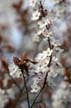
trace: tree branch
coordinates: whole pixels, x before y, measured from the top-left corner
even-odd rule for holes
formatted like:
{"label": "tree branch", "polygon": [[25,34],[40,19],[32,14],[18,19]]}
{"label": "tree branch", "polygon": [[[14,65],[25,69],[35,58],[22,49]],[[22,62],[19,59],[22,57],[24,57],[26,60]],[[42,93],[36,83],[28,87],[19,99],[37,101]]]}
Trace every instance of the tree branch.
{"label": "tree branch", "polygon": [[26,89],[27,99],[28,108],[30,108],[30,103],[29,94],[26,82],[25,77],[23,72],[23,68],[21,68],[22,74],[23,76],[25,89]]}

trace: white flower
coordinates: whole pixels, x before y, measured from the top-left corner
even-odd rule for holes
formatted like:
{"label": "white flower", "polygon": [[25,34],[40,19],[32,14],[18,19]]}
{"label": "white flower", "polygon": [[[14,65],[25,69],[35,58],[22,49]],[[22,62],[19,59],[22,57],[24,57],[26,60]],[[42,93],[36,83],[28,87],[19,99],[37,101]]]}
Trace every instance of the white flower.
{"label": "white flower", "polygon": [[60,66],[62,69],[62,64],[60,63],[59,58],[58,58],[54,56],[53,56],[52,60],[54,65],[54,62],[56,65],[57,63],[59,67]]}
{"label": "white flower", "polygon": [[47,50],[47,55],[48,57],[52,55],[53,50],[49,48]]}
{"label": "white flower", "polygon": [[33,12],[31,20],[35,21],[39,19],[40,13],[37,9],[35,12]]}
{"label": "white flower", "polygon": [[[52,53],[52,51],[49,47],[47,50],[43,51],[43,52],[38,54],[35,59],[36,62],[37,60],[37,64],[33,65],[30,65],[30,69],[31,75],[33,73],[37,73],[39,76],[39,74],[43,74],[43,76],[45,76],[46,72],[48,72],[49,69],[48,66],[50,60],[50,56]],[[44,77],[43,77],[43,78],[44,78]]]}
{"label": "white flower", "polygon": [[44,37],[48,38],[49,37],[52,35],[52,32],[47,31],[49,30],[44,30],[42,33]]}
{"label": "white flower", "polygon": [[34,93],[38,92],[40,90],[40,86],[38,84],[39,81],[37,77],[33,78],[33,84],[31,86],[31,92]]}
{"label": "white flower", "polygon": [[40,90],[40,86],[33,84],[35,85],[32,85],[31,89],[31,93],[36,93]]}
{"label": "white flower", "polygon": [[45,27],[46,25],[50,24],[50,21],[48,19],[44,19],[38,22],[39,29],[40,28],[41,29]]}
{"label": "white flower", "polygon": [[44,32],[45,28],[41,28],[43,29],[38,30],[36,34],[34,35],[38,35],[38,36],[42,34]]}
{"label": "white flower", "polygon": [[40,61],[46,59],[47,55],[46,51],[41,52],[43,53],[39,53],[35,59],[35,60],[39,62]]}
{"label": "white flower", "polygon": [[10,75],[14,78],[18,78],[21,77],[22,74],[21,71],[18,66],[13,63],[13,64],[10,65],[9,68]]}
{"label": "white flower", "polygon": [[37,61],[41,61],[45,59],[49,59],[46,57],[50,57],[53,51],[53,50],[49,48],[48,47],[46,51],[45,49],[42,53],[39,53],[35,59]]}

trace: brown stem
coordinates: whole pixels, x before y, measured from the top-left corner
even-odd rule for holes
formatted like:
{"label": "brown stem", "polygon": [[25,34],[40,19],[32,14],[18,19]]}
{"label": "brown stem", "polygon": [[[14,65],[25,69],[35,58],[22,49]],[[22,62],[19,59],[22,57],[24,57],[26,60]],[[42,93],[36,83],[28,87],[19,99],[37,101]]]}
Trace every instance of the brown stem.
{"label": "brown stem", "polygon": [[[47,79],[48,73],[51,71],[48,71],[45,76],[43,85],[39,92],[35,98],[30,108],[33,108],[34,105],[39,96],[45,87]],[[52,45],[51,44],[49,36],[48,39],[49,48],[52,49]],[[48,67],[50,67],[52,60],[52,56],[51,54],[49,62]]]}
{"label": "brown stem", "polygon": [[39,92],[35,98],[30,108],[34,108],[33,107],[36,101],[45,87],[47,79],[48,73],[48,71],[45,76],[43,85]]}
{"label": "brown stem", "polygon": [[30,104],[29,93],[27,86],[25,77],[23,72],[23,68],[21,68],[22,74],[23,76],[25,89],[26,89],[27,99],[28,108],[30,108]]}
{"label": "brown stem", "polygon": [[52,45],[51,44],[49,36],[48,39],[49,48],[52,49]]}

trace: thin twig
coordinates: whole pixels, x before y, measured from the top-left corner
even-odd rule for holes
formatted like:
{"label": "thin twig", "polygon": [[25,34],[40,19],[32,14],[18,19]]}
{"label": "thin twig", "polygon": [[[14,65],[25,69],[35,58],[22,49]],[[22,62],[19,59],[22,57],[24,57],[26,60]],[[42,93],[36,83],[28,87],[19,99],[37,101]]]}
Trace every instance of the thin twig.
{"label": "thin twig", "polygon": [[48,39],[49,48],[52,49],[52,45],[51,44],[49,36]]}
{"label": "thin twig", "polygon": [[25,90],[26,88],[27,100],[28,108],[30,108],[30,103],[29,94],[26,82],[25,77],[23,72],[23,68],[21,69],[23,76],[24,82]]}
{"label": "thin twig", "polygon": [[51,54],[50,59],[48,65],[48,67],[50,67],[52,59],[52,55]]}
{"label": "thin twig", "polygon": [[34,108],[33,107],[36,101],[45,87],[47,79],[48,73],[50,72],[47,72],[45,78],[44,77],[44,82],[42,87],[37,95],[34,100],[30,108]]}
{"label": "thin twig", "polygon": [[[43,85],[39,92],[35,98],[30,108],[34,108],[33,107],[36,101],[45,87],[47,79],[48,73],[51,71],[48,71],[45,76]],[[49,48],[52,49],[52,44],[51,46],[50,38],[48,38],[48,40]],[[48,65],[48,67],[50,67],[52,60],[52,56],[51,54],[50,59]]]}

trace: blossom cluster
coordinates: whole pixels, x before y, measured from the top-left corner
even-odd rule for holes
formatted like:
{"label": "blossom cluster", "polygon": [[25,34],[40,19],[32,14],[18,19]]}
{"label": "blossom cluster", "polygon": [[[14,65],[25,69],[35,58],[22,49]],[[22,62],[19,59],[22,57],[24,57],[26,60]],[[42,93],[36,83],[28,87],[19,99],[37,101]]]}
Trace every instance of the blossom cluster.
{"label": "blossom cluster", "polygon": [[[16,78],[22,78],[24,81],[24,86],[26,90],[28,107],[29,108],[32,108],[32,107],[35,102],[33,100],[33,105],[32,103],[31,107],[30,107],[29,103],[29,99],[28,92],[31,94],[38,94],[34,100],[36,101],[37,98],[41,92],[45,87],[46,86],[51,88],[51,104],[52,108],[66,108],[66,105],[67,107],[69,101],[71,101],[70,95],[71,97],[71,92],[70,88],[71,84],[70,79],[69,72],[67,72],[64,68],[63,64],[61,64],[61,60],[62,52],[65,50],[61,49],[61,45],[59,41],[55,39],[54,35],[52,31],[51,27],[53,23],[56,19],[55,20],[50,18],[52,13],[51,13],[46,9],[45,9],[43,4],[42,1],[32,0],[31,0],[32,10],[31,20],[34,24],[35,31],[32,34],[32,39],[34,43],[40,43],[41,39],[43,41],[45,40],[47,44],[47,48],[42,49],[42,51],[38,52],[32,61],[32,59],[25,58],[27,57],[25,56],[24,56],[18,59],[19,58],[15,58],[13,61],[14,63],[9,66],[9,73],[11,77],[15,79]],[[63,0],[57,0],[56,3],[58,3],[62,1]],[[52,2],[54,3],[56,2]],[[31,85],[30,83],[31,81]],[[29,87],[29,91],[28,90]],[[28,86],[29,85],[31,86]]]}

